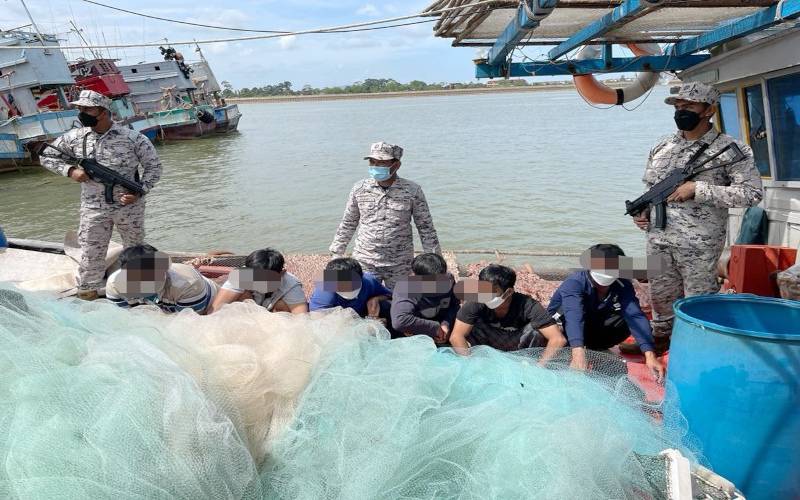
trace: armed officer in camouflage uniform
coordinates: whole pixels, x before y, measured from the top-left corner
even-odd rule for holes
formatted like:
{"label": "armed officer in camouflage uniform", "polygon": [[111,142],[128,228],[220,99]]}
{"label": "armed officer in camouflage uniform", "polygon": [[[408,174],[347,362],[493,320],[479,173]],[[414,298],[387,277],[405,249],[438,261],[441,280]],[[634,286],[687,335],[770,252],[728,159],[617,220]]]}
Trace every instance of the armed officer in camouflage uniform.
{"label": "armed officer in camouflage uniform", "polygon": [[[107,203],[104,194],[105,186],[90,179],[84,170],[69,163],[52,148],[47,148],[41,155],[42,166],[57,174],[69,177],[81,184],[80,224],[78,234],[78,241],[82,251],[78,275],[78,297],[87,300],[97,299],[97,290],[103,286],[105,259],[113,227],[116,226],[125,248],[144,243],[144,225],[145,199],[116,185],[113,194],[114,203]],[[90,158],[131,180],[140,182],[145,192],[149,191],[160,178],[162,168],[154,146],[144,135],[112,121],[110,99],[94,91],[82,90],[78,100],[70,103],[80,109],[79,120],[85,127],[70,130],[53,142],[53,146],[80,158]],[[142,165],[141,180],[137,179],[138,165]]]}
{"label": "armed officer in camouflage uniform", "polygon": [[415,183],[398,176],[397,172],[400,167],[403,148],[383,142],[372,144],[368,157],[370,178],[357,182],[350,193],[343,217],[330,248],[335,257],[343,256],[348,244],[358,228],[353,256],[362,266],[363,270],[372,274],[392,289],[399,279],[405,278],[411,274],[411,265],[414,255],[411,221],[413,216],[425,253],[442,253],[427,202],[421,187]]}
{"label": "armed officer in camouflage uniform", "polygon": [[[668,198],[665,230],[657,229],[650,224],[655,208],[634,218],[636,225],[647,232],[647,255],[662,255],[665,265],[664,273],[650,280],[653,315],[652,326],[658,352],[668,349],[673,320],[672,303],[685,296],[717,293],[719,289],[717,277],[717,263],[725,244],[729,208],[754,206],[759,203],[763,196],[761,179],[749,147],[716,130],[711,123],[720,94],[714,87],[700,83],[685,83],[677,91],[677,95],[665,98],[665,102],[675,107],[675,121],[679,131],[658,143],[651,151],[643,180],[648,189],[676,169],[683,169],[703,145],[708,145],[697,161],[711,156],[735,141],[747,158],[731,165],[710,170],[683,184]],[[716,159],[705,167],[714,165]]]}

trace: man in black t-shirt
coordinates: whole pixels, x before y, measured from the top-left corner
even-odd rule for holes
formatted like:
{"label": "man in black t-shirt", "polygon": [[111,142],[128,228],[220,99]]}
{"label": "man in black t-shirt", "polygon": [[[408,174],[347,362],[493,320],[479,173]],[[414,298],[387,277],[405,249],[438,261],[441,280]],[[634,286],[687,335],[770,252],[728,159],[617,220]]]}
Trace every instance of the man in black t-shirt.
{"label": "man in black t-shirt", "polygon": [[480,271],[477,291],[465,290],[467,296],[474,299],[465,301],[458,313],[450,338],[451,345],[459,354],[466,354],[469,347],[476,345],[487,345],[499,350],[510,351],[531,347],[530,342],[535,336],[536,329],[546,338],[547,344],[540,362],[545,363],[555,355],[559,348],[566,346],[566,340],[552,316],[547,313],[540,303],[529,296],[515,291],[516,274],[514,270],[502,265],[492,264]]}

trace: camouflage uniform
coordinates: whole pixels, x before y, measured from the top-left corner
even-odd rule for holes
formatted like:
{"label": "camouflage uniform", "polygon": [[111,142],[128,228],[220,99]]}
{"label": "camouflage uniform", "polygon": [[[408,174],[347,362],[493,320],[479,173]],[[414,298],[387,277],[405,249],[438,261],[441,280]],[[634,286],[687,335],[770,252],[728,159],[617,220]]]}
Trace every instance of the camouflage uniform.
{"label": "camouflage uniform", "polygon": [[[761,179],[749,147],[713,129],[696,141],[687,141],[681,131],[662,140],[651,151],[643,179],[648,189],[677,168],[684,168],[696,151],[704,144],[710,144],[700,159],[711,156],[735,141],[747,158],[735,164],[699,174],[696,179],[695,199],[667,204],[667,224],[663,230],[650,226],[647,235],[647,255],[660,255],[665,259],[664,273],[650,280],[653,314],[653,331],[655,337],[665,337],[671,334],[673,318],[672,303],[685,296],[716,293],[720,290],[717,278],[717,262],[725,244],[729,208],[754,206],[759,203],[763,196]],[[672,104],[679,99],[716,104],[719,93],[712,87],[697,83],[683,84],[677,97],[667,97],[666,104]],[[650,221],[656,219],[652,208]]]}
{"label": "camouflage uniform", "polygon": [[[349,242],[358,228],[353,256],[362,266],[364,270],[384,281],[387,287],[392,288],[397,281],[410,275],[414,251],[411,221],[413,217],[425,252],[442,253],[426,199],[420,186],[404,178],[396,177],[395,181],[387,188],[382,187],[372,178],[359,181],[350,192],[343,217],[330,248],[335,257],[343,255]],[[375,143],[372,148],[370,157],[378,159],[400,159],[403,148],[382,143]]]}
{"label": "camouflage uniform", "polygon": [[[81,184],[80,221],[78,239],[82,252],[79,267],[78,285],[80,290],[95,290],[102,287],[105,270],[105,259],[114,224],[116,226],[126,248],[144,242],[144,223],[145,201],[143,197],[131,204],[124,206],[117,200],[128,191],[117,185],[114,189],[114,203],[108,204],[105,199],[103,184],[89,180]],[[115,123],[105,134],[98,134],[90,127],[72,129],[54,141],[53,145],[80,158],[89,157],[133,181],[140,163],[143,169],[140,182],[147,193],[159,179],[162,168],[153,144],[143,135],[124,126]],[[57,174],[67,176],[72,165],[62,160],[54,150],[48,148],[41,157],[41,165]],[[83,106],[99,106],[110,110],[110,99],[92,91],[82,91],[79,100],[71,104]]]}

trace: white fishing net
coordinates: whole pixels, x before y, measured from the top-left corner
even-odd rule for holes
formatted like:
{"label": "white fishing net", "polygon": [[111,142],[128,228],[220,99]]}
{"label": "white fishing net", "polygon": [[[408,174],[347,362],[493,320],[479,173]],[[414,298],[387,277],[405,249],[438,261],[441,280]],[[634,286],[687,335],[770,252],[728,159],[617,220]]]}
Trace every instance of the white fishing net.
{"label": "white fishing net", "polygon": [[664,461],[646,458],[666,448],[678,447],[683,430],[663,428],[643,409],[643,396],[612,357],[600,354],[592,360],[597,371],[592,376],[574,372],[558,364],[550,369],[537,366],[535,350],[512,355],[478,347],[465,359],[420,337],[390,340],[385,330],[346,311],[298,316],[271,314],[251,303],[234,304],[207,318],[188,311],[172,316],[146,309],[123,310],[109,304],[62,300],[0,288],[0,489],[0,499],[91,498],[222,499],[305,498],[664,498]]}

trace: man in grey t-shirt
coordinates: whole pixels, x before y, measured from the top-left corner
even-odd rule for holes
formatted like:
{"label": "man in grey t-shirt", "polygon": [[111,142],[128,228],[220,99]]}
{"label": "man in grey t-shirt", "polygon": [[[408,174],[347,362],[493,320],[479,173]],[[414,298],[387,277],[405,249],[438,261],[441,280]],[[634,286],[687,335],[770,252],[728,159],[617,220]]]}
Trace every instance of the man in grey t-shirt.
{"label": "man in grey t-shirt", "polygon": [[284,269],[284,257],[274,249],[268,248],[262,250],[258,250],[250,254],[245,261],[245,268],[233,270],[220,290],[208,311],[209,315],[228,303],[251,299],[271,312],[289,312],[293,314],[302,314],[308,312],[308,307],[302,285],[299,279]]}

